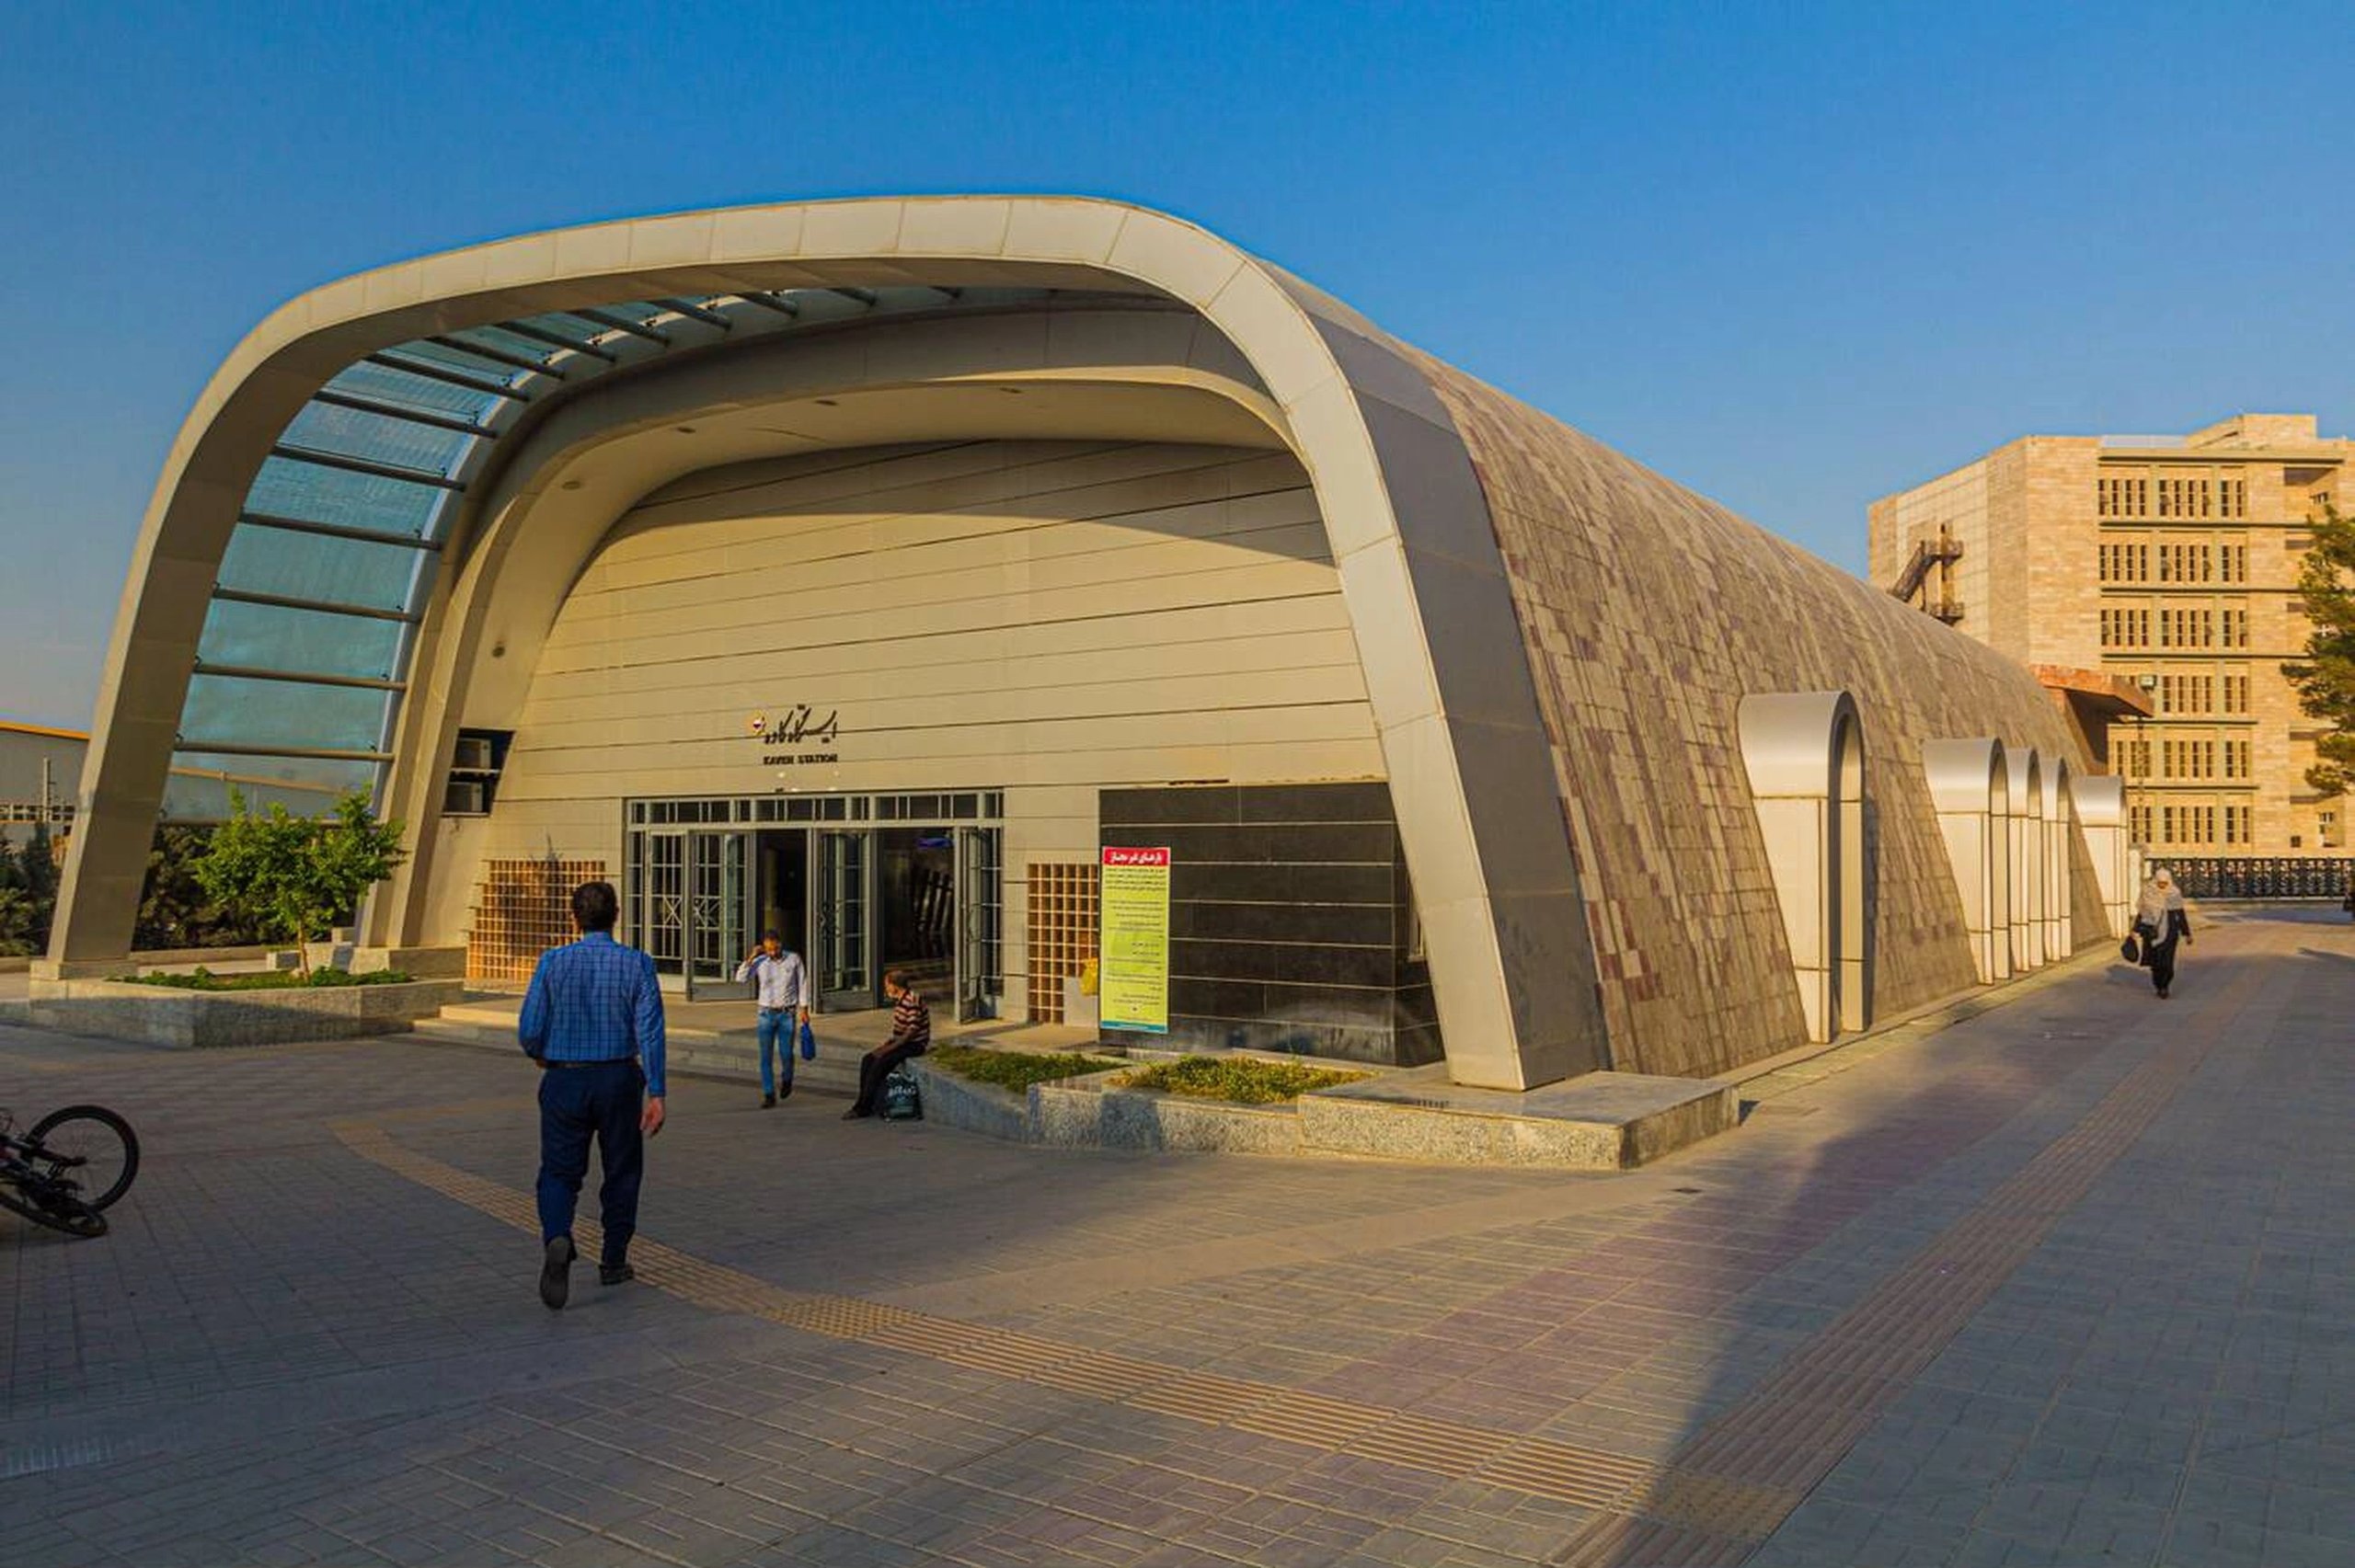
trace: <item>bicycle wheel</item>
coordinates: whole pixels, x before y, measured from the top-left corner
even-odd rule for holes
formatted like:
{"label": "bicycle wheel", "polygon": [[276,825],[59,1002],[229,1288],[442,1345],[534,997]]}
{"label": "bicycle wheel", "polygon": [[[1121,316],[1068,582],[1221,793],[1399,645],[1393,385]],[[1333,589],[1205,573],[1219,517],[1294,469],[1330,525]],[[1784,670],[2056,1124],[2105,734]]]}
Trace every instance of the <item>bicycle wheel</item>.
{"label": "bicycle wheel", "polygon": [[0,1206],[37,1223],[77,1237],[93,1238],[106,1234],[108,1222],[104,1215],[77,1197],[29,1190],[6,1178],[0,1178]]}
{"label": "bicycle wheel", "polygon": [[[117,1201],[130,1187],[138,1171],[140,1153],[136,1135],[120,1115],[97,1105],[75,1105],[58,1109],[39,1121],[25,1137],[52,1159],[80,1159],[84,1163],[54,1172],[57,1178],[75,1185],[81,1201],[93,1210],[102,1210]],[[40,1154],[29,1156],[29,1162],[40,1167]]]}

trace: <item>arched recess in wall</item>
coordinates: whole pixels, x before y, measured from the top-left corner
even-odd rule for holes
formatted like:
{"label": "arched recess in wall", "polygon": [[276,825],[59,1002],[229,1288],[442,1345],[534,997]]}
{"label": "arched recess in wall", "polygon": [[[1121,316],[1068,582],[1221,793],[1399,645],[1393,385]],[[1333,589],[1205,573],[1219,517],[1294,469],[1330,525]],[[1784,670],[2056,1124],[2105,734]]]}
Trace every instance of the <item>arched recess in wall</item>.
{"label": "arched recess in wall", "polygon": [[2042,772],[2039,755],[2028,747],[2005,746],[2007,778],[2007,864],[2011,892],[2008,927],[2011,972],[2023,973],[2042,965],[2040,837]]}
{"label": "arched recess in wall", "polygon": [[2069,956],[2074,947],[2072,914],[2074,819],[2074,774],[2065,758],[2054,758],[2050,761],[2043,778],[2042,815],[2044,838],[2043,877],[2043,948],[2048,962],[2056,962]]}
{"label": "arched recess in wall", "polygon": [[2071,792],[2079,831],[2084,835],[2110,936],[2116,940],[2125,936],[2134,888],[2129,864],[2131,850],[2126,826],[2122,780],[2113,775],[2091,775],[2074,779]]}
{"label": "arched recess in wall", "polygon": [[1740,749],[1786,939],[1809,1039],[1830,1040],[1842,1029],[1862,1028],[1870,1019],[1872,867],[1866,830],[1866,774],[1862,728],[1855,701],[1844,692],[1753,694],[1741,700],[1738,718]]}
{"label": "arched recess in wall", "polygon": [[1927,740],[1923,745],[1924,769],[1957,888],[1962,927],[1968,933],[1975,977],[1987,984],[2009,973],[2007,795],[2003,748],[1993,738]]}

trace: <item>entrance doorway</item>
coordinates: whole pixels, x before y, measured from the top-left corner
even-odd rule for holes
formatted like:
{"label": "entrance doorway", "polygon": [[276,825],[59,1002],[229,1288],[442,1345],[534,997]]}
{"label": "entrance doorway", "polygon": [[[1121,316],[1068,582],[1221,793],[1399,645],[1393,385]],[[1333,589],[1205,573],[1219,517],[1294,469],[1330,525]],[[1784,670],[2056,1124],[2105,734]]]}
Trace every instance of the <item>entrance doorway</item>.
{"label": "entrance doorway", "polygon": [[[629,938],[655,956],[659,975],[695,1000],[742,1000],[748,991],[732,978],[746,952],[770,929],[809,963],[817,1009],[839,1013],[879,1007],[885,971],[903,968],[921,995],[959,1021],[994,1016],[1002,989],[1002,829],[954,818],[1001,798],[990,794],[628,803],[625,902]],[[809,827],[770,826],[785,808]]]}

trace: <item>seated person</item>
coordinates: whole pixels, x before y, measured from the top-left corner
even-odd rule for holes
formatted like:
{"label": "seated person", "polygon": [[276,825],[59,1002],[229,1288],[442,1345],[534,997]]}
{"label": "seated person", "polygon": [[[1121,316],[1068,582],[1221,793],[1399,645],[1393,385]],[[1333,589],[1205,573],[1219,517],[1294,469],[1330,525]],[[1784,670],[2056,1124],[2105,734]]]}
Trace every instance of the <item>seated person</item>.
{"label": "seated person", "polygon": [[906,1059],[924,1054],[928,1047],[930,1032],[929,1012],[925,1001],[909,986],[904,970],[891,969],[884,977],[885,992],[893,1003],[892,1030],[887,1041],[862,1056],[860,1066],[860,1086],[857,1100],[843,1119],[857,1119],[872,1116],[883,1080]]}

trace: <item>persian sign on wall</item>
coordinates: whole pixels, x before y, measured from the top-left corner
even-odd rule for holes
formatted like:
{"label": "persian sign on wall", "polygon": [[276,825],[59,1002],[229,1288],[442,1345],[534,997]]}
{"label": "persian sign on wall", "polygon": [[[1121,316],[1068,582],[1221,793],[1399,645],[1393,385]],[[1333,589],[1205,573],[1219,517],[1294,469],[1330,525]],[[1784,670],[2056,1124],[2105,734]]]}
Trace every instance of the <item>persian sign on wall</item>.
{"label": "persian sign on wall", "polygon": [[1104,1028],[1166,1034],[1168,1027],[1171,851],[1167,848],[1105,847],[1101,851],[1099,900],[1099,1022]]}
{"label": "persian sign on wall", "polygon": [[[759,744],[783,749],[763,752],[761,765],[772,767],[838,763],[840,755],[832,749],[841,730],[837,709],[820,718],[810,704],[796,704],[775,716],[755,713],[748,721],[749,738]],[[812,747],[823,750],[802,750]]]}

